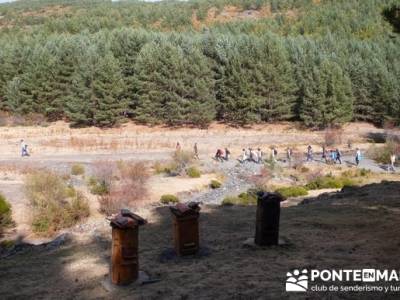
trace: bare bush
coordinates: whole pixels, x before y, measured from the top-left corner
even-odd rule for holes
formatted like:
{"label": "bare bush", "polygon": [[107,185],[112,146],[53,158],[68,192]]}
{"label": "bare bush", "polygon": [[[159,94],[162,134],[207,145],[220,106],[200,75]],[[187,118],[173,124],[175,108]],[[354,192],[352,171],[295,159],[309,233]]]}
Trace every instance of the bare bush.
{"label": "bare bush", "polygon": [[121,208],[131,208],[136,206],[147,197],[148,193],[146,184],[149,177],[149,173],[145,164],[141,162],[137,163],[131,163],[125,164],[120,162],[116,171],[114,179],[111,183],[109,191],[99,197],[100,207],[100,211],[108,215],[118,212]]}
{"label": "bare bush", "polygon": [[194,156],[193,158],[193,153],[190,151],[178,150],[173,153],[172,158],[173,162],[177,165],[178,171],[180,172],[184,169],[191,163],[193,162]]}
{"label": "bare bush", "polygon": [[93,173],[91,185],[91,189],[92,193],[97,194],[103,194],[101,193],[96,193],[92,191],[96,190],[100,190],[105,192],[104,193],[108,192],[110,190],[113,179],[113,175],[114,177],[116,172],[117,167],[115,163],[110,161],[96,161],[93,165]]}
{"label": "bare bush", "polygon": [[340,144],[342,143],[343,129],[339,128],[334,128],[330,127],[332,128],[327,128],[325,131],[324,139],[326,147],[327,146],[332,146],[336,144]]}

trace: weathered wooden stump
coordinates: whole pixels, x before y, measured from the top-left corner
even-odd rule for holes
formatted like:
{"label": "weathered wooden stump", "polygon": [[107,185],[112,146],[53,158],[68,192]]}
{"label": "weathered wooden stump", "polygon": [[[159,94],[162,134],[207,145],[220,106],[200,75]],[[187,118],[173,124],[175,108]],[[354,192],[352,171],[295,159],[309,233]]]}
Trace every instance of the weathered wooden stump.
{"label": "weathered wooden stump", "polygon": [[173,216],[173,231],[174,247],[177,255],[183,256],[186,255],[192,255],[197,253],[199,249],[199,214],[200,208],[197,203],[193,203],[186,204],[179,204],[170,208]]}
{"label": "weathered wooden stump", "polygon": [[280,202],[283,201],[282,196],[276,193],[260,193],[256,196],[258,196],[257,204],[256,223],[255,244],[261,246],[265,246],[278,245],[279,239],[279,232],[280,210]]}
{"label": "weathered wooden stump", "polygon": [[132,283],[138,278],[139,270],[138,247],[139,249],[138,240],[138,232],[139,226],[145,224],[147,221],[139,216],[132,213],[128,210],[121,210],[121,212],[111,220],[112,232],[112,245],[111,268],[111,283],[118,285],[126,285]]}

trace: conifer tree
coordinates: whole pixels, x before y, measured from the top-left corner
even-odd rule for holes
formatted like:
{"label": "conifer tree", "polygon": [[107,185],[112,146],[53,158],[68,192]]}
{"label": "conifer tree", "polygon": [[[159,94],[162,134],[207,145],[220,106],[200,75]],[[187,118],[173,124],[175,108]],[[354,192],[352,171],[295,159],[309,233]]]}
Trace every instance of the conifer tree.
{"label": "conifer tree", "polygon": [[102,127],[108,127],[116,124],[123,118],[123,113],[126,109],[127,103],[122,99],[123,83],[122,77],[117,60],[109,53],[102,57],[99,56],[94,49],[89,49],[87,54],[82,57],[80,61],[81,65],[74,77],[74,88],[72,96],[68,99],[66,108],[67,116],[75,126],[92,125]]}
{"label": "conifer tree", "polygon": [[303,96],[300,111],[300,117],[307,126],[325,127],[346,122],[352,120],[352,108],[353,102],[351,90],[351,84],[348,78],[337,64],[329,61],[324,60],[319,67],[314,67],[310,75],[308,83],[303,81]]}
{"label": "conifer tree", "polygon": [[139,54],[136,64],[136,79],[137,87],[135,117],[138,121],[147,123],[156,124],[165,122],[170,125],[192,124],[200,126],[205,126],[213,120],[215,115],[215,106],[214,83],[210,66],[208,61],[197,49],[191,48],[184,51],[179,46],[175,46],[165,39],[161,39],[160,41],[147,44]]}

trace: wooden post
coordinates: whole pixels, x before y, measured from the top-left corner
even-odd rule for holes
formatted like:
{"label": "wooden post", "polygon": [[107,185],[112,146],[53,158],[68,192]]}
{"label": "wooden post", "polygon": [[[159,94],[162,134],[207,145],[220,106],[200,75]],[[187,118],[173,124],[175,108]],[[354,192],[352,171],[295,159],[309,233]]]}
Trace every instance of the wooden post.
{"label": "wooden post", "polygon": [[256,225],[255,244],[262,246],[278,245],[279,239],[279,232],[280,210],[280,203],[283,199],[280,194],[274,193],[261,193],[258,195],[257,208],[256,221]]}
{"label": "wooden post", "polygon": [[139,274],[138,246],[138,236],[139,226],[147,223],[146,220],[128,210],[124,209],[112,219],[110,223],[112,227],[112,245],[111,268],[111,283],[118,285],[126,285],[132,283],[137,279]]}
{"label": "wooden post", "polygon": [[175,250],[177,254],[181,256],[186,255],[192,255],[198,252],[199,246],[199,237],[198,214],[193,216],[187,216],[181,217],[173,216],[173,225],[174,229],[173,233]]}
{"label": "wooden post", "polygon": [[131,283],[135,281],[138,277],[139,268],[138,253],[138,228],[137,226],[134,228],[121,229],[116,227],[112,229],[112,247],[111,270],[111,279],[113,284],[120,285],[126,285]]}
{"label": "wooden post", "polygon": [[192,202],[188,204],[179,204],[173,207],[170,207],[171,212],[173,215],[173,233],[174,245],[176,253],[181,256],[186,255],[192,255],[198,252],[199,248],[199,214],[200,208],[197,203]]}

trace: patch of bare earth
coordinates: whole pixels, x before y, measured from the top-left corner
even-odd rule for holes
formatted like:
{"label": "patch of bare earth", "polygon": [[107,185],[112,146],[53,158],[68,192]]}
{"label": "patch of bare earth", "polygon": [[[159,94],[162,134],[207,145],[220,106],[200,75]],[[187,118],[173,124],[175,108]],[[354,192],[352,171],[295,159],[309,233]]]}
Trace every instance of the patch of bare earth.
{"label": "patch of bare earth", "polygon": [[52,5],[50,6],[46,6],[38,10],[26,11],[22,13],[21,14],[22,17],[42,17],[57,16],[64,15],[69,12],[71,11],[71,7],[63,5]]}
{"label": "patch of bare earth", "polygon": [[208,26],[218,23],[224,23],[237,21],[244,20],[258,20],[268,18],[273,18],[279,15],[284,16],[288,18],[295,18],[298,16],[299,12],[293,9],[282,12],[272,12],[270,5],[263,6],[259,9],[244,9],[236,6],[228,5],[229,6],[224,6],[221,10],[215,7],[210,8],[207,12],[207,14],[204,21],[199,20],[197,16],[197,12],[195,9],[192,14],[192,26],[197,30],[201,29],[203,25]]}

